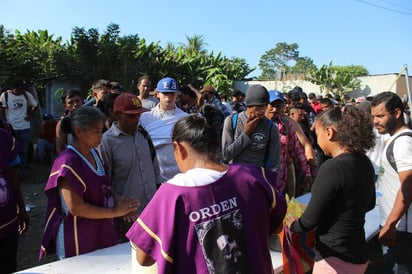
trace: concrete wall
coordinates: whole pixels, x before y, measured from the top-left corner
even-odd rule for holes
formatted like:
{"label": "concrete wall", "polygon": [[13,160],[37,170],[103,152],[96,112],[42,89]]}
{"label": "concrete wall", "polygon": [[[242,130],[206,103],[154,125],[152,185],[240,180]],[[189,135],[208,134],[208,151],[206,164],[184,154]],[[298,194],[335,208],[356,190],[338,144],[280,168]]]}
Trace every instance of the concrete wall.
{"label": "concrete wall", "polygon": [[55,93],[59,89],[64,89],[66,90],[78,87],[76,83],[65,80],[56,79],[49,81],[46,86],[46,95],[45,110],[53,115],[55,119],[60,119],[60,118],[64,111],[63,105],[61,99],[61,95]]}
{"label": "concrete wall", "polygon": [[[381,92],[386,91],[391,91],[396,93],[401,97],[407,93],[406,82],[406,77],[402,74],[399,78],[397,74],[386,74],[382,75],[376,75],[360,77],[358,79],[362,80],[361,87],[347,94],[351,97],[368,96],[373,96]],[[410,75],[409,80],[409,86],[412,87],[412,78]]]}
{"label": "concrete wall", "polygon": [[235,81],[234,88],[240,90],[245,94],[249,86],[256,84],[260,84],[264,86],[269,90],[278,90],[283,92],[287,92],[292,89],[296,86],[300,86],[307,93],[313,92],[317,94],[320,94],[320,87],[308,81],[302,80],[287,80],[285,81]]}
{"label": "concrete wall", "polygon": [[[398,78],[398,74],[385,74],[383,75],[375,75],[360,77],[357,79],[361,80],[361,87],[351,92],[346,93],[349,97],[356,98],[362,96],[373,96],[383,91],[391,91],[397,93],[400,97],[407,93],[406,83],[404,74]],[[240,90],[245,93],[250,85],[259,84],[263,85],[269,90],[273,89],[286,92],[296,86],[300,86],[307,94],[313,92],[317,94],[321,94],[319,86],[304,80],[287,80],[285,81],[235,81],[234,88]],[[412,88],[412,76],[409,76],[409,87]]]}

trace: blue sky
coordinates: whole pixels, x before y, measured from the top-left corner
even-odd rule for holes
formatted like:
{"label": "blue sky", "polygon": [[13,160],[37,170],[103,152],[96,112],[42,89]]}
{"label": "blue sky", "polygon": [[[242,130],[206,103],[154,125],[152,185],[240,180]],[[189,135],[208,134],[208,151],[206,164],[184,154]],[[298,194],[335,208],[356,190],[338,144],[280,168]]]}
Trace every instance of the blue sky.
{"label": "blue sky", "polygon": [[[164,47],[169,41],[175,44],[187,42],[186,36],[203,35],[207,51],[221,52],[228,57],[240,57],[245,59],[251,67],[257,67],[261,56],[280,42],[299,44],[300,57],[310,57],[318,67],[331,62],[335,65],[362,65],[372,74],[399,73],[407,63],[411,72],[412,62],[412,0],[357,0],[329,1],[325,0],[299,1],[257,0],[252,1],[218,0],[199,1],[183,0],[170,1],[164,0],[141,1],[137,0],[82,0],[1,0],[0,5],[0,22],[9,30],[30,31],[47,30],[56,37],[60,36],[65,40],[69,39],[73,27],[96,28],[102,34],[110,23],[119,24],[122,35],[136,34],[148,42],[159,42]],[[261,73],[258,69],[250,75],[255,77]]]}

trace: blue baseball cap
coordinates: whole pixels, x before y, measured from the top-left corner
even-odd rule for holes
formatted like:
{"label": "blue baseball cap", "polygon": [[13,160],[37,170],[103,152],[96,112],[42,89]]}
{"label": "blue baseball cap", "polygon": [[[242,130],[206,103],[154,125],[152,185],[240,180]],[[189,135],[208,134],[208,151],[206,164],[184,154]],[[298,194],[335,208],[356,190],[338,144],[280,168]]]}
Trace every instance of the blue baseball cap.
{"label": "blue baseball cap", "polygon": [[175,79],[168,77],[160,80],[157,84],[157,91],[160,92],[177,92],[179,91],[179,87],[177,82]]}
{"label": "blue baseball cap", "polygon": [[277,100],[281,100],[283,104],[285,101],[285,100],[282,92],[275,90],[270,90],[269,93],[269,102],[271,103]]}

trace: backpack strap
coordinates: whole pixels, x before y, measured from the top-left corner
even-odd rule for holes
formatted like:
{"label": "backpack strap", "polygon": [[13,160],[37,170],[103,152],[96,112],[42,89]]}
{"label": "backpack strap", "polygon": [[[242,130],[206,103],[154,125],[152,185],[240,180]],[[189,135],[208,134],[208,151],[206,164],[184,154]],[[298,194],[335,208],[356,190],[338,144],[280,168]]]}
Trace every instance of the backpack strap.
{"label": "backpack strap", "polygon": [[144,137],[148,143],[151,155],[152,161],[153,161],[156,155],[156,152],[152,141],[151,138],[148,133],[143,127],[139,125],[138,128],[139,131]]}
{"label": "backpack strap", "polygon": [[236,130],[238,117],[238,113],[237,112],[233,114],[232,117],[232,128],[233,132]]}
{"label": "backpack strap", "polygon": [[412,132],[408,131],[409,132],[404,132],[400,134],[393,139],[391,143],[390,142],[386,151],[386,156],[388,161],[394,170],[397,172],[397,169],[393,153],[393,147],[396,140],[398,138],[402,136],[407,136],[412,137]]}

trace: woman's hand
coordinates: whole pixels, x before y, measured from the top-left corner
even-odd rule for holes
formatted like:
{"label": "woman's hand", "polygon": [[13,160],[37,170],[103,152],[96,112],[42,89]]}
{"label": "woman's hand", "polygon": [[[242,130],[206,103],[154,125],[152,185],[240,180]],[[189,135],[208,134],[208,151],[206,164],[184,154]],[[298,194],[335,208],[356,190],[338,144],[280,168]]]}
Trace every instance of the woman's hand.
{"label": "woman's hand", "polygon": [[27,230],[29,226],[29,217],[26,211],[25,210],[18,213],[19,225],[19,230],[18,230],[20,235],[24,234]]}
{"label": "woman's hand", "polygon": [[122,198],[115,200],[115,207],[105,207],[92,204],[84,201],[82,197],[77,194],[76,192],[64,178],[59,179],[59,187],[61,187],[62,195],[65,202],[70,213],[75,216],[92,219],[98,219],[120,217],[132,212],[136,211],[139,204],[138,200],[130,198]]}
{"label": "woman's hand", "polygon": [[123,220],[128,222],[132,222],[136,221],[139,216],[138,212],[137,211],[133,211],[133,212],[127,214],[122,217]]}
{"label": "woman's hand", "polygon": [[129,198],[127,198],[117,199],[116,204],[114,209],[115,211],[117,216],[124,216],[130,214],[128,213],[136,212],[137,209],[140,204],[140,203],[137,199]]}

